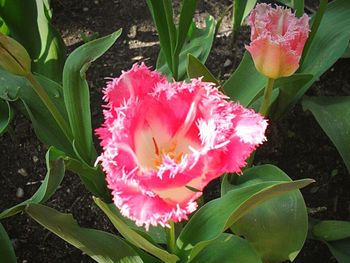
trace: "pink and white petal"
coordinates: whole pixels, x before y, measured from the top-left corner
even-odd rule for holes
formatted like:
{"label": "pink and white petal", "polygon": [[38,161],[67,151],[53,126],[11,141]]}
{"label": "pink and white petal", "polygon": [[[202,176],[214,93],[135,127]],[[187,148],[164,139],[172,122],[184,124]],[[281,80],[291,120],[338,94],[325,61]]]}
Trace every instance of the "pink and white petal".
{"label": "pink and white petal", "polygon": [[280,57],[281,62],[280,73],[280,77],[286,77],[290,76],[296,72],[296,71],[299,67],[299,61],[302,53],[298,54],[295,51],[291,50],[289,44],[282,44],[281,47],[281,59]]}
{"label": "pink and white petal", "polygon": [[135,182],[126,183],[118,180],[112,188],[112,192],[114,203],[121,210],[121,214],[135,221],[138,226],[144,226],[147,230],[150,225],[154,226],[159,224],[167,227],[169,220],[176,222],[187,219],[187,215],[196,209],[196,205],[190,198],[188,202],[185,202],[173,204],[169,204],[159,196],[151,192],[142,191],[137,183]]}
{"label": "pink and white petal", "polygon": [[251,42],[250,46],[245,46],[252,56],[255,65],[258,71],[264,75],[270,78],[275,79],[280,77],[284,77],[292,75],[297,69],[299,65],[299,57],[286,45],[282,45],[267,38],[263,38],[261,37]]}
{"label": "pink and white petal", "polygon": [[146,65],[142,63],[141,65],[135,64],[133,66],[129,71],[123,72],[119,78],[116,78],[109,82],[106,89],[104,90],[105,94],[105,100],[117,107],[121,105],[130,98],[134,99],[138,98],[142,98],[154,90],[154,89],[159,83],[166,82],[166,79],[156,71],[150,71]]}
{"label": "pink and white petal", "polygon": [[227,145],[227,150],[223,152],[222,156],[221,157],[225,166],[227,170],[224,172],[229,173],[239,173],[241,172],[241,168],[245,166],[247,158],[249,157],[251,153],[255,150],[258,145],[259,144],[252,144],[243,142],[239,137],[234,137],[233,139],[232,137],[230,144]]}
{"label": "pink and white petal", "polygon": [[236,117],[233,121],[235,135],[239,137],[243,143],[248,143],[254,145],[258,145],[265,141],[266,139],[265,135],[265,131],[267,127],[267,122],[262,115],[256,113],[252,110],[246,109],[241,106],[236,105],[234,113],[235,113]]}

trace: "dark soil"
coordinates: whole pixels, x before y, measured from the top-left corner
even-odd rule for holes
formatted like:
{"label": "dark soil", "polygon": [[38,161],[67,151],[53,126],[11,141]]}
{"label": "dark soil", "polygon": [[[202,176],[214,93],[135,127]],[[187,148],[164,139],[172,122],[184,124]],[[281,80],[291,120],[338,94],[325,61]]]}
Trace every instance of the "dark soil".
{"label": "dark soil", "polygon": [[[102,101],[101,90],[105,84],[104,77],[119,76],[121,71],[130,68],[133,63],[143,61],[148,65],[154,67],[159,48],[158,39],[149,13],[145,1],[100,0],[96,1],[76,1],[52,0],[54,14],[54,24],[61,33],[70,51],[82,44],[80,33],[87,35],[97,33],[101,37],[123,27],[123,34],[114,46],[100,59],[92,65],[88,73],[91,94],[93,125],[97,128],[102,121],[101,107]],[[312,177],[318,182],[302,191],[308,207],[321,211],[313,214],[314,218],[350,220],[350,177],[338,152],[310,113],[304,112],[298,104],[283,120],[277,123],[271,122],[268,132],[268,141],[259,149],[254,163],[273,163],[286,172],[293,179]],[[10,207],[31,197],[38,187],[46,174],[45,158],[46,146],[38,141],[29,122],[18,113],[11,126],[13,131],[0,137],[0,182],[1,188],[0,211]],[[13,243],[19,262],[95,262],[75,248],[43,228],[24,214],[1,220]],[[46,204],[62,212],[71,212],[82,226],[116,232],[98,208],[92,204],[91,196],[85,189],[76,175],[67,173],[61,187]],[[237,65],[242,55],[244,43],[248,42],[249,30],[243,27],[243,34],[239,36],[235,50],[231,50],[230,19],[225,19],[207,63],[208,67],[222,79],[227,78]],[[349,60],[344,59],[336,63],[310,90],[308,95],[350,95]],[[295,262],[302,263],[322,262],[327,263],[335,262],[325,245],[315,241],[308,241]],[[231,1],[210,1],[199,1],[196,19],[202,25],[207,12],[217,18],[222,10],[229,5]],[[207,198],[217,197],[218,191],[218,182],[212,182],[205,191]]]}

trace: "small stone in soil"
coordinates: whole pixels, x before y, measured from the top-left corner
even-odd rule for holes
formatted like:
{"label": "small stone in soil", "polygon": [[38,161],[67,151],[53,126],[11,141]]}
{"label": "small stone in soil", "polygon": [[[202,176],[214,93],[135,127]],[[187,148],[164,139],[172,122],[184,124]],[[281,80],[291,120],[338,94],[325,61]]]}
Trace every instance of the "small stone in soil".
{"label": "small stone in soil", "polygon": [[86,12],[90,9],[88,7],[84,7],[83,10],[85,12]]}
{"label": "small stone in soil", "polygon": [[29,176],[28,175],[27,171],[23,168],[20,168],[20,170],[19,168],[17,172],[21,175],[25,177]]}
{"label": "small stone in soil", "polygon": [[223,66],[226,68],[227,67],[231,66],[232,65],[232,61],[230,59],[226,59],[226,61],[225,61]]}
{"label": "small stone in soil", "polygon": [[136,37],[137,33],[137,27],[136,25],[132,25],[129,31],[128,36],[131,40],[132,39]]}
{"label": "small stone in soil", "polygon": [[140,55],[141,56],[136,56],[131,59],[133,61],[139,61],[143,59],[144,57]]}
{"label": "small stone in soil", "polygon": [[18,189],[17,187],[16,196],[18,198],[22,198],[24,195],[24,191],[20,186]]}
{"label": "small stone in soil", "polygon": [[39,159],[38,157],[34,155],[32,158],[33,162],[36,163],[40,160]]}

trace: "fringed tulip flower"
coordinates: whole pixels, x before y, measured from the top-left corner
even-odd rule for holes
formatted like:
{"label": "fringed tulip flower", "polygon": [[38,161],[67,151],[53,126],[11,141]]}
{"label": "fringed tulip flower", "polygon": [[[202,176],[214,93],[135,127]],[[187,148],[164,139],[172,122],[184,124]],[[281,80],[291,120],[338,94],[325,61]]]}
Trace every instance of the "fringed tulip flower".
{"label": "fringed tulip flower", "polygon": [[130,71],[122,73],[120,77],[111,80],[104,91],[107,104],[104,113],[105,121],[102,127],[96,131],[102,140],[103,152],[98,159],[104,169],[108,186],[112,191],[114,202],[123,215],[135,221],[138,226],[143,226],[147,229],[151,225],[169,226],[168,221],[178,222],[184,219],[197,208],[196,200],[202,195],[203,188],[213,179],[227,172],[240,172],[247,158],[257,146],[265,140],[264,132],[267,126],[266,120],[260,115],[228,100],[213,84],[203,82],[199,79],[193,79],[190,83],[182,82],[169,83],[166,78],[154,71],[150,71],[144,64],[140,65],[135,64]]}
{"label": "fringed tulip flower", "polygon": [[258,4],[249,16],[249,24],[251,27],[251,44],[245,47],[251,54],[257,69],[260,73],[270,78],[275,79],[292,75],[299,68],[299,61],[306,41],[309,33],[309,18],[305,13],[302,17],[298,18],[292,13],[290,9],[279,7],[274,8],[267,4]]}

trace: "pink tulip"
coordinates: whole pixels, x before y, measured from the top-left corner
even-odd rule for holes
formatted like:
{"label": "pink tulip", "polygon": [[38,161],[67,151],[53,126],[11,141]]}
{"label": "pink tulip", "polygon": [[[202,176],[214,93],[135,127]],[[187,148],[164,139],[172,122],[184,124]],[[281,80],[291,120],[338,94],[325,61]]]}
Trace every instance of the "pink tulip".
{"label": "pink tulip", "polygon": [[308,22],[309,18],[305,13],[301,18],[297,18],[290,10],[278,6],[274,8],[267,4],[258,4],[251,13],[249,19],[249,24],[251,27],[251,41],[250,46],[245,47],[251,54],[257,69],[260,73],[270,78],[275,79],[292,75],[299,68],[299,61],[306,41],[308,37],[309,29]]}
{"label": "pink tulip", "polygon": [[228,100],[212,83],[206,83],[194,78],[191,82],[169,82],[157,72],[149,70],[144,64],[140,65],[135,64],[129,72],[123,72],[121,76],[110,81],[104,91],[107,104],[104,111],[105,121],[102,127],[96,130],[102,141],[103,152],[98,159],[104,169],[108,186],[112,191],[114,202],[123,215],[135,221],[138,226],[143,226],[147,229],[151,225],[169,226],[169,220],[176,222],[187,219],[187,215],[196,210],[197,206],[195,200],[201,196],[203,188],[212,180],[227,172],[240,172],[247,158],[265,139],[264,133],[267,126],[266,120],[260,115]]}

